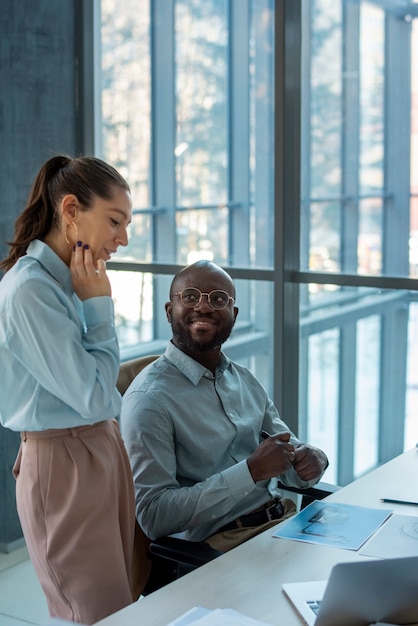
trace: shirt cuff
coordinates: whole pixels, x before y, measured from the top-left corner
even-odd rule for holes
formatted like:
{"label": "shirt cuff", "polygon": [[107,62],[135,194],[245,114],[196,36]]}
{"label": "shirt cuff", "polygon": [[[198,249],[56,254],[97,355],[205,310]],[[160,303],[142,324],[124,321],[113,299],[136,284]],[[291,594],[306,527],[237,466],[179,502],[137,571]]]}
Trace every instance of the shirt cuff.
{"label": "shirt cuff", "polygon": [[83,305],[85,320],[87,327],[104,322],[110,322],[114,325],[114,306],[112,298],[109,296],[99,296],[90,298],[83,301]]}
{"label": "shirt cuff", "polygon": [[222,472],[221,472],[232,493],[241,493],[246,494],[253,490],[256,486],[249,470],[248,465],[246,460],[244,460]]}

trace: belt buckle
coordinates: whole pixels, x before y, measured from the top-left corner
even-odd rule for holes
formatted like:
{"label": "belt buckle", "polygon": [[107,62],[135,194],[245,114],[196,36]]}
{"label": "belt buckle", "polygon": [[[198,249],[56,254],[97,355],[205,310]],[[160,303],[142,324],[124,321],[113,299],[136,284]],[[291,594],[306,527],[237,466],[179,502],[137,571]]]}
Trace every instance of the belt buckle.
{"label": "belt buckle", "polygon": [[[266,510],[266,514],[268,521],[272,521],[278,519],[283,516],[283,508],[281,504],[280,500],[276,502],[267,509]],[[280,514],[277,516],[273,517],[272,511],[275,511],[276,513],[280,513],[278,509],[279,505],[281,509],[281,516]]]}
{"label": "belt buckle", "polygon": [[275,519],[277,519],[272,516],[272,512],[271,511],[276,509],[277,503],[272,504],[269,508],[265,510],[268,521],[271,521]]}

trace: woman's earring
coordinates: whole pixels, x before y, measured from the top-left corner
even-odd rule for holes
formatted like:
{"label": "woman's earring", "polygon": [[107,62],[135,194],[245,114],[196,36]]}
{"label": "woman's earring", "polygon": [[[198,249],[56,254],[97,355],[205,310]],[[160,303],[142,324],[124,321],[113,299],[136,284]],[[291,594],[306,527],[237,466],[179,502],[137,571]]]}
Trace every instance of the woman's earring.
{"label": "woman's earring", "polygon": [[75,243],[78,239],[78,231],[77,226],[75,222],[70,222],[69,224],[68,222],[65,230],[64,235],[65,242],[69,245],[75,245],[71,243],[68,237],[68,230],[69,226],[73,226],[75,230]]}

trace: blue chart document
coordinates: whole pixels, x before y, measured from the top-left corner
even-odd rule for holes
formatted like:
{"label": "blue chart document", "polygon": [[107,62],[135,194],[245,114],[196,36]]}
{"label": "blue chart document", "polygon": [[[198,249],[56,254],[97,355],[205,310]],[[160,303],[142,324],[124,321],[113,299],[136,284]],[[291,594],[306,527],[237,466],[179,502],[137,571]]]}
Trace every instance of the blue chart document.
{"label": "blue chart document", "polygon": [[393,511],[338,503],[330,503],[319,501],[315,501],[290,519],[280,524],[273,536],[283,538],[354,550],[358,550],[391,515]]}

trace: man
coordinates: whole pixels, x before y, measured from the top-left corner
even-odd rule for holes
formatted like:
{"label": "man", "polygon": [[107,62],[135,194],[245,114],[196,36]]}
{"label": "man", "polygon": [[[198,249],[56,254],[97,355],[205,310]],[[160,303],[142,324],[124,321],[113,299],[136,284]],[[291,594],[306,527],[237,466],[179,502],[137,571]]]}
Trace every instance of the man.
{"label": "man", "polygon": [[221,268],[209,261],[199,261],[179,271],[172,282],[169,301],[165,305],[168,322],[172,325],[172,338],[165,353],[139,374],[124,395],[121,416],[122,433],[131,462],[135,482],[137,518],[144,532],[152,539],[180,532],[189,540],[206,541],[214,548],[225,551],[295,513],[293,500],[281,499],[275,487],[278,476],[284,484],[305,487],[312,486],[321,478],[328,464],[327,457],[321,450],[300,442],[289,430],[261,385],[248,369],[229,360],[220,349],[232,331],[238,312],[235,302],[235,289],[231,277]]}

